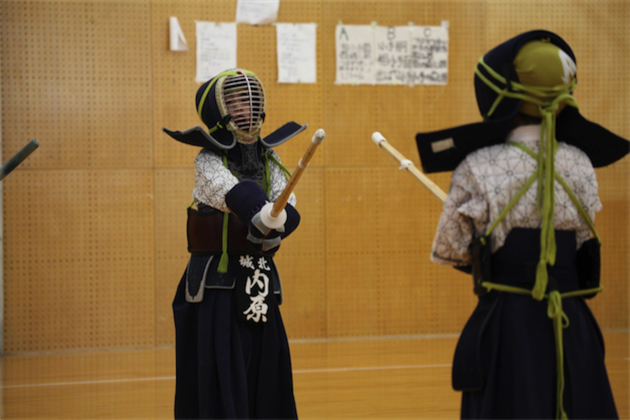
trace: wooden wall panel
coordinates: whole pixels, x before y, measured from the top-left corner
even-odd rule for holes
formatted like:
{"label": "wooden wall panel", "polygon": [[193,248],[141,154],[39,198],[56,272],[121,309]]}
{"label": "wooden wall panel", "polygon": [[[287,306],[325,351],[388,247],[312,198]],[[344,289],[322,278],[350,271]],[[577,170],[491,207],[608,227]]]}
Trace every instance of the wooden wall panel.
{"label": "wooden wall panel", "polygon": [[24,168],[98,168],[151,167],[151,150],[147,141],[151,138],[151,69],[148,2],[96,2],[2,1],[3,15],[2,35],[3,49],[3,97],[5,156],[17,151],[25,139],[35,138],[42,139],[44,153],[37,153],[24,163]]}
{"label": "wooden wall panel", "polygon": [[[451,269],[432,265],[429,260],[431,241],[441,208],[440,203],[407,174],[397,170],[396,165],[391,167],[330,169],[326,187],[327,268],[329,337],[370,335],[415,334],[421,332],[427,334],[452,332],[465,322],[472,309],[470,295],[469,279],[460,285],[457,281],[464,277]],[[363,224],[366,229],[356,229]]]}
{"label": "wooden wall panel", "polygon": [[154,345],[154,272],[153,267],[154,221],[150,194],[154,190],[151,170],[20,170],[6,178],[4,183],[5,263],[5,349],[7,353],[135,346],[141,347]]}
{"label": "wooden wall panel", "polygon": [[[300,213],[301,219],[298,229],[290,236],[284,240],[275,260],[280,272],[282,283],[284,302],[281,308],[287,331],[292,338],[327,338],[327,329],[326,307],[328,306],[327,291],[330,286],[326,276],[327,258],[326,233],[327,229],[325,196],[326,186],[326,174],[323,168],[312,166],[312,160],[309,168],[303,175],[295,191],[297,199],[296,208]],[[302,137],[299,141],[303,143],[306,139]]]}
{"label": "wooden wall panel", "polygon": [[[343,140],[329,145],[326,151],[326,164],[334,167],[351,165],[359,167],[377,165],[386,162],[379,151],[374,152],[374,145],[370,140],[372,132],[379,131],[407,157],[417,162],[417,153],[413,139],[417,131],[430,131],[478,119],[474,98],[470,93],[473,68],[480,55],[479,38],[466,35],[470,32],[477,33],[483,24],[482,14],[483,2],[465,2],[398,1],[393,8],[391,2],[367,1],[355,1],[341,2],[327,1],[324,23],[324,41],[330,50],[324,58],[326,64],[325,89],[328,99],[325,106],[326,128],[335,138]],[[409,22],[419,25],[439,26],[444,21],[448,21],[450,26],[450,61],[449,82],[448,86],[369,86],[335,85],[334,39],[335,27],[340,21],[346,24],[369,24],[374,21],[380,25],[405,25]],[[454,104],[459,105],[454,113]]]}
{"label": "wooden wall panel", "polygon": [[[624,74],[630,63],[630,3],[624,0],[534,0],[529,2],[477,0],[283,0],[279,9],[278,22],[317,23],[317,84],[278,84],[274,25],[238,25],[238,66],[255,71],[265,85],[269,104],[263,136],[289,120],[309,124],[309,130],[277,148],[286,167],[293,171],[318,127],[328,134],[296,189],[302,220],[300,228],[284,242],[277,257],[285,294],[282,310],[290,339],[358,336],[459,333],[475,302],[468,277],[448,267],[432,265],[428,256],[442,204],[371,141],[371,133],[380,130],[397,149],[419,166],[414,134],[479,121],[472,83],[474,66],[481,55],[498,43],[527,29],[545,28],[564,36],[577,55],[579,85],[575,94],[584,115],[623,136],[630,137],[630,79]],[[177,143],[161,131],[163,127],[179,131],[200,124],[194,107],[196,59],[195,21],[234,22],[237,0],[37,0],[1,1],[2,151],[5,161],[32,138],[39,138],[41,147],[4,181],[5,350],[12,353],[80,349],[173,345],[171,301],[187,260],[185,228],[186,207],[190,204],[197,148]],[[338,23],[369,24],[375,20],[379,25],[437,25],[449,21],[449,80],[446,86],[352,86],[335,84],[335,27]],[[595,221],[604,243],[603,268],[605,292],[589,303],[604,328],[628,328],[630,165],[626,160],[597,172],[604,209]],[[189,51],[170,52],[168,18],[176,15],[188,41]],[[447,191],[450,174],[435,174],[430,177]]]}
{"label": "wooden wall panel", "polygon": [[160,169],[155,171],[155,194],[154,198],[155,226],[155,335],[156,345],[168,345],[173,343],[175,331],[171,306],[177,284],[187,266],[188,260],[186,228],[187,208],[192,202],[191,192],[194,181],[194,169]]}
{"label": "wooden wall panel", "polygon": [[628,283],[630,268],[630,241],[628,233],[630,229],[630,222],[628,218],[630,211],[630,174],[630,167],[628,159],[610,167],[597,170],[603,210],[596,216],[596,227],[602,240],[602,283],[605,289],[601,295],[589,302],[599,321],[607,328],[621,329],[628,328],[630,312],[628,305],[628,298],[630,294]]}
{"label": "wooden wall panel", "polygon": [[[236,2],[232,0],[194,1],[156,0],[151,2],[151,32],[145,35],[151,37],[152,55],[151,59],[153,95],[153,133],[155,166],[171,168],[192,167],[194,158],[198,152],[195,148],[183,145],[167,136],[161,129],[182,130],[202,124],[196,113],[195,95],[199,85],[195,82],[196,66],[195,21],[234,22]],[[174,52],[169,50],[169,20],[171,16],[176,16],[187,39],[188,51]]]}

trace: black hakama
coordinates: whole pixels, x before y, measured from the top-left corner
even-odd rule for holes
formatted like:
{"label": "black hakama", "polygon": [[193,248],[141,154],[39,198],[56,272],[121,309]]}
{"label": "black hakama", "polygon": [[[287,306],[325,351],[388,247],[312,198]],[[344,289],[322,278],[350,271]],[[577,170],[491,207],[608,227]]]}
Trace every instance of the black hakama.
{"label": "black hakama", "polygon": [[185,300],[185,275],[178,288],[173,304],[176,332],[176,378],[175,418],[257,418],[274,419],[297,418],[297,414],[293,391],[292,372],[288,341],[275,295],[267,315],[267,322],[256,323],[239,318],[234,290],[226,289],[205,289],[203,301],[191,304]]}
{"label": "black hakama", "polygon": [[[556,417],[557,379],[556,344],[552,321],[547,314],[548,309],[547,300],[538,301],[528,295],[499,291],[493,291],[481,297],[460,338],[453,363],[453,384],[456,389],[463,390],[461,418],[491,419],[524,418],[548,419]],[[569,419],[604,418],[618,418],[604,361],[604,342],[598,325],[583,297],[569,297],[562,300],[562,308],[569,322],[562,335],[564,354],[564,381],[563,406]],[[515,229],[509,234],[504,246],[492,256],[491,282],[524,288],[531,290],[534,284],[535,268],[539,258],[539,230]],[[578,289],[574,232],[556,231],[556,240],[558,249],[555,267],[549,267],[549,276],[554,278],[561,293]]]}

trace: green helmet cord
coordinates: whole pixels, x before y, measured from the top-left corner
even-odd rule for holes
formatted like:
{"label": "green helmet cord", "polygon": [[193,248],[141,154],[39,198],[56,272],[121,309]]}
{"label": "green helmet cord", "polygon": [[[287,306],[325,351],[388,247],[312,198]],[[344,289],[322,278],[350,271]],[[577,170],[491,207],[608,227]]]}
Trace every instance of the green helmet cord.
{"label": "green helmet cord", "polygon": [[[553,325],[556,348],[556,354],[557,386],[556,417],[560,419],[567,419],[563,406],[562,397],[564,389],[564,355],[562,335],[562,329],[569,327],[569,319],[562,309],[562,299],[599,292],[604,288],[600,286],[592,289],[584,289],[561,293],[557,290],[552,290],[547,293],[543,289],[543,297],[548,299],[547,313],[549,318],[553,320]],[[498,217],[487,230],[482,239],[482,243],[487,242],[483,239],[488,237],[493,230],[522,196],[531,186],[540,171],[536,171],[502,211]],[[587,224],[595,237],[600,241],[599,237],[593,223],[577,197],[562,178],[554,171],[553,175],[569,196],[583,219]],[[535,289],[530,291],[522,288],[489,282],[481,282],[488,291],[495,290],[534,296]],[[507,144],[517,147],[536,159],[538,155],[524,145],[509,140]],[[538,269],[537,271],[537,284],[538,282]],[[551,232],[555,232],[552,227]]]}
{"label": "green helmet cord", "polygon": [[[541,132],[540,138],[541,142],[537,156],[538,166],[537,170],[538,188],[538,210],[542,220],[541,231],[541,252],[536,274],[536,282],[531,295],[537,300],[542,300],[548,283],[547,264],[554,265],[556,252],[555,236],[553,226],[554,204],[554,156],[558,143],[555,137],[556,112],[561,104],[579,107],[571,93],[577,84],[575,80],[568,84],[549,88],[544,88],[528,86],[513,81],[509,82],[486,64],[482,57],[479,63],[485,70],[497,80],[511,88],[501,89],[481,73],[478,65],[475,72],[479,78],[499,95],[486,116],[490,117],[500,102],[505,97],[516,98],[536,104],[542,117]],[[542,100],[538,98],[545,98],[549,101]]]}
{"label": "green helmet cord", "polygon": [[[542,119],[538,154],[521,144],[510,141],[506,143],[519,148],[537,160],[539,166],[487,230],[481,240],[485,244],[485,240],[516,203],[537,179],[538,183],[537,207],[541,220],[540,257],[537,266],[535,283],[532,290],[488,282],[482,282],[482,286],[486,287],[488,291],[495,290],[531,295],[536,300],[548,299],[547,315],[553,322],[556,350],[557,389],[556,394],[556,418],[566,419],[567,415],[563,407],[564,375],[564,356],[562,332],[569,324],[568,316],[562,311],[562,299],[601,291],[602,287],[561,293],[557,290],[547,291],[548,278],[547,265],[555,265],[556,251],[554,220],[554,180],[558,181],[572,201],[598,241],[599,237],[591,220],[578,199],[565,182],[555,171],[554,158],[558,143],[555,137],[556,127],[556,115],[560,107],[566,105],[579,108],[572,94],[576,84],[575,78],[568,84],[547,88],[523,85],[517,82],[507,80],[487,65],[482,57],[475,71],[476,75],[499,95],[486,116],[490,117],[504,97],[520,99],[537,105]],[[504,90],[497,86],[479,70],[479,66],[497,80],[507,86]]]}

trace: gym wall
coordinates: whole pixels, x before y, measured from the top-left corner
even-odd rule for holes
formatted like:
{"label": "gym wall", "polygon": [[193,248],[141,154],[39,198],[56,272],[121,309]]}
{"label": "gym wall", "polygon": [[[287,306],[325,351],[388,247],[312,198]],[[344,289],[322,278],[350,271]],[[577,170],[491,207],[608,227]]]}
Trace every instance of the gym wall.
{"label": "gym wall", "polygon": [[[284,164],[293,171],[318,127],[328,134],[295,190],[303,223],[276,254],[284,289],[283,315],[290,340],[301,339],[459,333],[475,305],[471,278],[451,268],[430,263],[429,254],[442,203],[371,141],[371,132],[380,131],[401,153],[420,167],[414,137],[417,132],[435,130],[480,120],[473,91],[473,69],[481,54],[512,36],[531,29],[546,29],[563,36],[577,55],[578,83],[576,97],[584,116],[630,139],[630,47],[630,2],[623,0],[380,0],[282,0],[277,22],[317,24],[317,84],[278,84],[275,27],[238,24],[238,66],[255,72],[264,83],[268,104],[264,135],[290,120],[309,124],[306,132],[277,148]],[[175,342],[170,302],[187,263],[185,223],[194,180],[194,159],[199,149],[178,143],[162,132],[163,127],[178,131],[200,124],[194,108],[196,60],[195,21],[235,22],[236,0],[39,0],[5,0],[0,3],[1,34],[2,154],[4,162],[34,137],[41,143],[38,150],[3,181],[4,243],[4,349],[6,354],[53,351],[170,346]],[[449,21],[449,67],[447,86],[356,86],[335,84],[335,26],[341,21],[346,24],[396,26],[409,24],[434,26]],[[629,158],[597,172],[603,208],[595,222],[603,242],[603,292],[589,303],[603,329],[628,329],[629,236]],[[188,42],[188,52],[174,52],[169,50],[169,19],[176,15]],[[430,177],[446,192],[451,174],[437,174]]]}

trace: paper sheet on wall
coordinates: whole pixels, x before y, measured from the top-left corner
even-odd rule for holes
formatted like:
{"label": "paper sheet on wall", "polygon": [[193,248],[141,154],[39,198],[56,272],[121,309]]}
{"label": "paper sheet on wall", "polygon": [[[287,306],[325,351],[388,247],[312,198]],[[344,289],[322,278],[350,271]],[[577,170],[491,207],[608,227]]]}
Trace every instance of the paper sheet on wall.
{"label": "paper sheet on wall", "polygon": [[449,45],[448,22],[444,21],[442,26],[412,26],[412,30],[411,34],[412,40],[412,59],[409,80],[412,84],[446,85],[448,80],[448,57]]}
{"label": "paper sheet on wall", "polygon": [[279,7],[279,0],[238,0],[236,12],[236,22],[241,23],[245,23],[255,25],[268,24],[276,21]]}
{"label": "paper sheet on wall", "polygon": [[307,24],[292,24],[276,23],[277,47],[278,73],[278,83],[316,83],[316,31],[317,25],[313,23]]}
{"label": "paper sheet on wall", "polygon": [[366,25],[337,25],[335,34],[336,44],[336,84],[372,84],[375,82],[374,71],[374,42],[373,38],[374,32],[372,26]]}
{"label": "paper sheet on wall", "polygon": [[228,69],[237,67],[237,32],[236,23],[220,23],[196,21],[197,57],[196,82],[203,83],[219,73]]}
{"label": "paper sheet on wall", "polygon": [[411,86],[419,84],[446,84],[448,77],[448,28],[445,24],[441,26],[397,26],[389,27],[373,25],[337,25],[336,32],[337,69],[336,84],[387,84],[398,85],[403,84]]}
{"label": "paper sheet on wall", "polygon": [[185,36],[177,18],[173,16],[169,18],[170,45],[170,51],[187,51],[188,49],[187,42]]}

